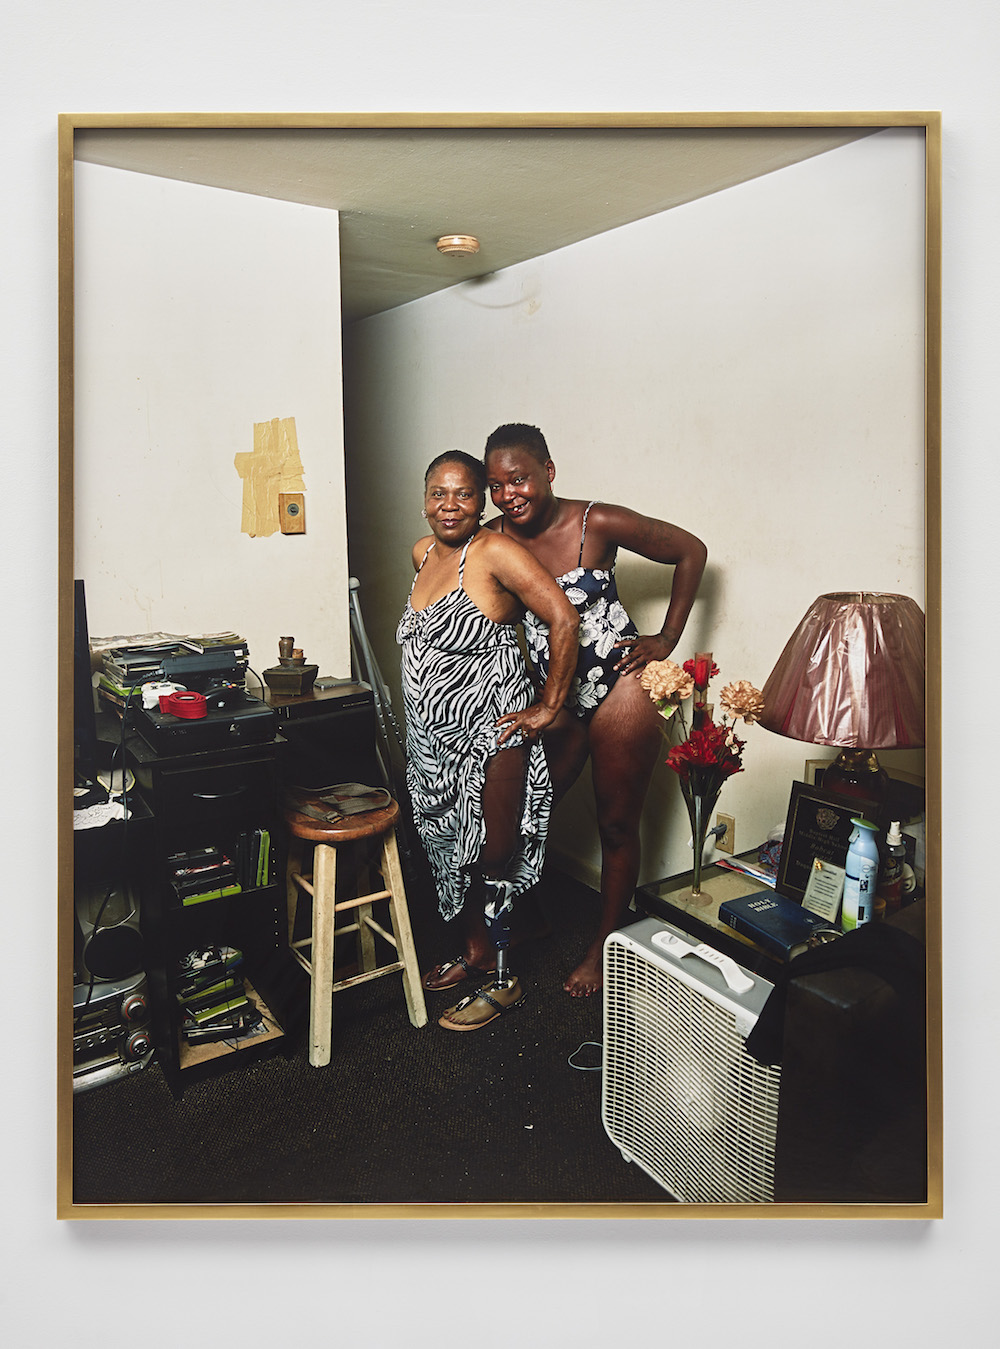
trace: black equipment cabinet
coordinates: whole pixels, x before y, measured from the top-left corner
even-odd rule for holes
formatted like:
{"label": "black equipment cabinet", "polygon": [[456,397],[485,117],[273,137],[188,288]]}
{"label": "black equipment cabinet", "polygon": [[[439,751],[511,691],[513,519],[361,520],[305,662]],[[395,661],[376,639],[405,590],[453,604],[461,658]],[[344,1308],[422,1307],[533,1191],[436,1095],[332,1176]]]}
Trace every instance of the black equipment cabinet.
{"label": "black equipment cabinet", "polygon": [[[128,757],[140,791],[153,813],[152,847],[145,866],[142,926],[156,1056],[175,1098],[180,1096],[186,1086],[278,1052],[291,1053],[287,1016],[294,976],[288,955],[284,893],[283,835],[280,823],[276,767],[277,740],[185,753],[159,754],[135,734],[127,742]],[[234,947],[243,953],[242,972],[248,996],[263,1014],[266,1032],[252,1037],[193,1045],[181,1034],[178,963],[187,953],[213,945]],[[244,888],[238,893],[183,906],[170,883],[168,858],[175,853],[213,846],[235,860],[241,835],[260,829],[270,832],[270,858],[263,884]]]}
{"label": "black equipment cabinet", "polygon": [[317,789],[351,781],[373,786],[384,786],[384,776],[378,761],[376,745],[376,715],[372,688],[364,683],[343,682],[330,688],[295,696],[266,691],[266,703],[274,712],[279,732],[278,770],[282,782],[289,787]]}

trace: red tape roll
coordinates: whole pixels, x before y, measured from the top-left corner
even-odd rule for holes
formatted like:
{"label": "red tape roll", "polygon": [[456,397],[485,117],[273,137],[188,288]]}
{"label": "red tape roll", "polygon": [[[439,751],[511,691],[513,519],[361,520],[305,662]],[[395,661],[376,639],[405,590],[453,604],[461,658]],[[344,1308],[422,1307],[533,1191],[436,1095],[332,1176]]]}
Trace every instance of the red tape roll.
{"label": "red tape roll", "polygon": [[207,703],[203,694],[195,692],[183,691],[160,695],[159,700],[159,707],[161,712],[185,719],[195,719],[204,718],[207,714]]}

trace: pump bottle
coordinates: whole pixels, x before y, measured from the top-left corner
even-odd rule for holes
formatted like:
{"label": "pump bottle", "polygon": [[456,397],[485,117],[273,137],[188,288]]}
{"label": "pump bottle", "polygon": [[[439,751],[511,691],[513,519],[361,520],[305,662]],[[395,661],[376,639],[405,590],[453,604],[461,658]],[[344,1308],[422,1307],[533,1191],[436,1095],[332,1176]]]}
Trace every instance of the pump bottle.
{"label": "pump bottle", "polygon": [[847,854],[841,925],[845,932],[850,931],[871,920],[873,916],[879,863],[879,855],[875,837],[877,826],[866,819],[852,818],[853,829]]}
{"label": "pump bottle", "polygon": [[881,862],[877,893],[879,897],[885,900],[885,912],[887,917],[898,911],[901,904],[906,849],[900,829],[900,821],[891,822],[886,838],[884,852]]}

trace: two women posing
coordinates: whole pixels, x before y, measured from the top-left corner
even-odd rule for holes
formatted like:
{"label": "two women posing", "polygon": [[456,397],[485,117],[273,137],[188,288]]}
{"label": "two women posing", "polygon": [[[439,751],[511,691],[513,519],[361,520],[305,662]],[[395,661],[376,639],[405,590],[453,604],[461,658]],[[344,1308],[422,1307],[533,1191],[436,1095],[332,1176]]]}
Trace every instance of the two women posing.
{"label": "two women posing", "polygon": [[[412,553],[417,574],[398,635],[403,647],[404,700],[407,722],[408,781],[418,828],[435,873],[443,916],[463,915],[463,955],[434,968],[423,979],[426,989],[447,988],[495,969],[494,944],[482,913],[509,912],[510,898],[531,888],[540,875],[548,813],[590,759],[602,850],[602,919],[587,954],[563,985],[572,996],[586,996],[600,989],[603,939],[623,923],[638,878],[640,813],[661,742],[655,710],[636,677],[649,660],[666,658],[675,647],[692,607],[707,555],[702,541],[680,528],[615,505],[558,498],[553,491],[556,470],[540,430],[522,423],[499,427],[488,439],[484,464],[458,451],[442,455],[429,466],[425,481],[425,510],[433,536],[419,540]],[[613,572],[619,546],[674,568],[670,602],[659,634],[641,637],[620,604]],[[445,1013],[440,1022],[452,1029],[477,1029],[521,999],[522,990],[485,986]],[[529,680],[513,633],[522,621],[535,681]],[[500,515],[483,525],[486,489]]]}

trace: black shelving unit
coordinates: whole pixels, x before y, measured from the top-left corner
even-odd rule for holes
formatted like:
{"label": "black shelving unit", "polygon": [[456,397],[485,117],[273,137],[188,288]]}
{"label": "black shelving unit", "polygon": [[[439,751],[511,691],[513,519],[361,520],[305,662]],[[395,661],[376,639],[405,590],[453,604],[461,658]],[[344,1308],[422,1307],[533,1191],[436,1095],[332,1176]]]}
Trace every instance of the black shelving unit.
{"label": "black shelving unit", "polygon": [[[189,1085],[278,1052],[291,1053],[287,1014],[292,974],[287,945],[284,868],[276,770],[277,740],[183,753],[157,753],[137,734],[127,740],[127,754],[140,791],[153,814],[153,847],[147,860],[142,908],[142,928],[152,1008],[152,1027],[157,1059],[175,1098]],[[247,994],[263,1014],[266,1033],[231,1041],[191,1045],[181,1033],[182,1014],[177,999],[179,961],[189,952],[212,945],[235,947],[243,953],[242,972]],[[261,828],[270,832],[270,856],[264,883],[234,894],[183,906],[171,885],[167,858],[176,853],[214,845],[235,860],[240,836]]]}

